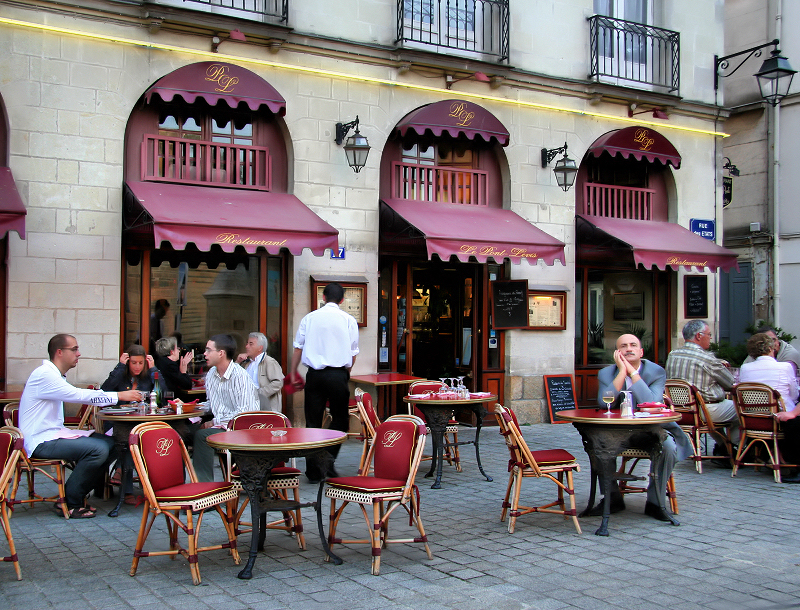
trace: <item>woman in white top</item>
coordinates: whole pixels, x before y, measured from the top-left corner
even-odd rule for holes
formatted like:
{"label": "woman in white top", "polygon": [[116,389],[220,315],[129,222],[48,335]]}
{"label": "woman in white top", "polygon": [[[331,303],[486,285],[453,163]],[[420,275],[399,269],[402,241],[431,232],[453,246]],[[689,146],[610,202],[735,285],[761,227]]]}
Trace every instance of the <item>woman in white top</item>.
{"label": "woman in white top", "polygon": [[783,399],[787,411],[791,411],[796,405],[798,397],[798,385],[792,364],[788,362],[779,362],[775,360],[774,340],[765,333],[759,333],[752,336],[747,343],[748,354],[755,360],[741,365],[739,381],[762,383],[767,385],[778,391]]}

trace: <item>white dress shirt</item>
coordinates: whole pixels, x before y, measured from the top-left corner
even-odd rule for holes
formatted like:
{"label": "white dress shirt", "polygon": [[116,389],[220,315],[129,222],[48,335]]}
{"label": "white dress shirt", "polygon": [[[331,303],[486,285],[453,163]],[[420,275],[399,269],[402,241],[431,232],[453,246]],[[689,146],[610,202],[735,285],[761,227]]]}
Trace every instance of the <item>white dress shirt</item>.
{"label": "white dress shirt", "polygon": [[357,322],[353,316],[341,310],[337,304],[329,302],[319,309],[308,314],[302,319],[295,338],[294,347],[302,350],[301,363],[318,371],[327,367],[340,368],[352,368],[353,359],[359,352],[359,339]]}
{"label": "white dress shirt", "polygon": [[258,368],[265,355],[264,351],[251,361],[246,370],[251,379],[257,388],[259,384],[258,376],[259,372]]}
{"label": "white dress shirt", "polygon": [[231,361],[226,371],[221,376],[218,372],[216,367],[211,367],[206,376],[206,390],[208,401],[214,416],[213,421],[213,427],[226,427],[229,420],[239,413],[259,410],[259,401],[257,397],[257,387],[253,383],[247,371],[238,364]]}
{"label": "white dress shirt", "polygon": [[753,382],[766,384],[779,392],[785,403],[787,410],[793,409],[798,399],[798,384],[794,372],[794,368],[791,362],[777,362],[772,356],[760,356],[755,361],[743,364],[740,368],[739,382]]}
{"label": "white dress shirt", "polygon": [[78,388],[70,384],[51,360],[43,360],[42,365],[33,371],[27,381],[20,401],[19,412],[20,428],[23,434],[25,450],[31,455],[40,443],[61,438],[76,438],[90,435],[94,431],[77,430],[64,427],[63,402],[87,403],[99,406],[106,406],[116,404],[118,400],[117,392],[108,392]]}

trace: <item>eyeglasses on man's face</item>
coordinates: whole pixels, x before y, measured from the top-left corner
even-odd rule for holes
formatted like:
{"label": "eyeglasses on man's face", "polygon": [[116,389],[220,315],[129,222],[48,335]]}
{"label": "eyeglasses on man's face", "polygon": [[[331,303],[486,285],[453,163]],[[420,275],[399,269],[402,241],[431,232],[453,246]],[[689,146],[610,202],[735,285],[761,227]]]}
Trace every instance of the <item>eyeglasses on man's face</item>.
{"label": "eyeglasses on man's face", "polygon": [[69,347],[59,348],[62,350],[66,350],[74,352],[72,353],[76,353],[79,351],[79,347],[77,345],[73,347]]}

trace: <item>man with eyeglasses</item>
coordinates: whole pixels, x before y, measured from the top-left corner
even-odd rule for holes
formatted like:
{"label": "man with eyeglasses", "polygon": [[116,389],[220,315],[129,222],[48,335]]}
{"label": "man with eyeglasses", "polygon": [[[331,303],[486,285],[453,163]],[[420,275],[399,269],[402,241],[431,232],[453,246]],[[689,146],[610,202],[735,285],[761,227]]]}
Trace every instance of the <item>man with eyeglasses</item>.
{"label": "man with eyeglasses", "polygon": [[[77,366],[81,354],[75,337],[68,334],[59,334],[52,337],[48,344],[49,360],[45,360],[28,378],[20,401],[19,422],[24,438],[25,448],[30,457],[44,459],[61,459],[74,462],[75,466],[65,485],[66,502],[70,518],[93,518],[96,514],[96,508],[85,505],[85,498],[94,488],[96,496],[103,493],[104,475],[115,456],[113,438],[92,431],[71,429],[64,427],[64,402],[86,403],[98,406],[108,406],[120,402],[141,400],[142,393],[137,390],[110,392],[77,388],[66,381],[66,373]],[[58,514],[62,514],[61,509],[57,507]]]}
{"label": "man with eyeglasses", "polygon": [[259,410],[257,390],[247,372],[234,361],[237,348],[236,342],[231,335],[219,334],[211,337],[205,349],[205,359],[209,366],[205,385],[208,402],[213,414],[213,420],[195,433],[193,443],[193,464],[199,482],[214,482],[213,468],[216,451],[206,443],[208,437],[226,430],[228,422],[239,413]]}
{"label": "man with eyeglasses", "polygon": [[[668,379],[681,379],[697,387],[706,404],[709,415],[714,423],[729,427],[731,441],[735,444],[739,442],[739,422],[734,402],[726,397],[726,391],[730,391],[734,384],[734,377],[728,366],[727,362],[716,357],[709,349],[711,341],[711,333],[708,324],[701,320],[691,320],[684,327],[682,332],[685,342],[684,346],[671,351],[667,359],[665,368]],[[715,455],[724,455],[723,449],[715,447]]]}

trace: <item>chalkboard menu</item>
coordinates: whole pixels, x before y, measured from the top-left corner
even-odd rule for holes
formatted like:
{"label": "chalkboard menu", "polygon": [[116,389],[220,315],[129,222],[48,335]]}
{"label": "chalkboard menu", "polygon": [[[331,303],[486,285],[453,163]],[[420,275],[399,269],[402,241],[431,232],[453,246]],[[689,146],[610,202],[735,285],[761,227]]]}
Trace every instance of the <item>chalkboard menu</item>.
{"label": "chalkboard menu", "polygon": [[528,301],[527,280],[513,280],[511,281],[499,281],[491,282],[492,288],[492,328],[497,329],[528,328],[529,324],[528,311]]}
{"label": "chalkboard menu", "polygon": [[708,307],[707,276],[702,275],[700,276],[685,276],[684,296],[685,298],[685,318],[708,318]]}
{"label": "chalkboard menu", "polygon": [[562,420],[556,419],[555,414],[560,411],[578,408],[574,388],[573,376],[569,374],[562,375],[545,375],[544,378],[545,389],[551,423],[566,423]]}

